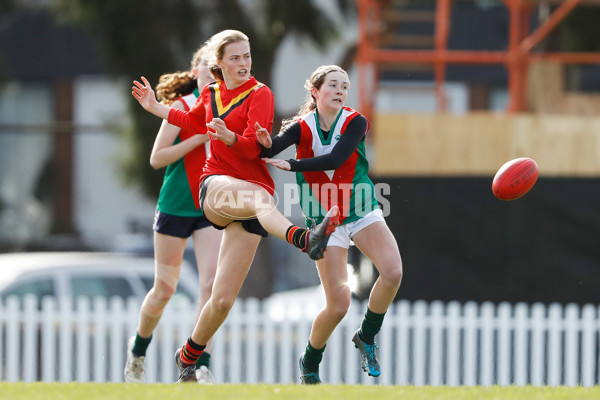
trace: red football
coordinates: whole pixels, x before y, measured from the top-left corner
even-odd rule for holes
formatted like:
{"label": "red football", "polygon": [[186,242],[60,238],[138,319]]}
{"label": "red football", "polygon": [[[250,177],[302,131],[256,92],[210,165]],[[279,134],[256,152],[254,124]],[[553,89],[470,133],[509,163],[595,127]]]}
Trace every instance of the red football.
{"label": "red football", "polygon": [[523,196],[533,187],[537,180],[538,176],[538,168],[536,163],[532,158],[523,157],[508,161],[500,167],[495,176],[492,183],[492,190],[494,194],[498,199],[507,201],[514,200]]}

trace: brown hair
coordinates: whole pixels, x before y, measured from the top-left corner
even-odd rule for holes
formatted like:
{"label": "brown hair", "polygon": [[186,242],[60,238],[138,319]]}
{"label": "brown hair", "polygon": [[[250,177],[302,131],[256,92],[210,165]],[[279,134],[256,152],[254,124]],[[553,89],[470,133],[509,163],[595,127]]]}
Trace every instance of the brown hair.
{"label": "brown hair", "polygon": [[319,90],[324,83],[326,75],[331,72],[340,72],[348,76],[347,71],[336,65],[324,65],[317,68],[306,81],[304,86],[308,92],[305,100],[296,115],[291,118],[283,120],[281,130],[285,129],[290,124],[296,120],[297,118],[307,114],[316,108],[316,101],[312,94],[312,88]]}
{"label": "brown hair", "polygon": [[208,49],[206,45],[202,45],[193,55],[190,68],[188,71],[179,71],[172,73],[160,75],[159,82],[156,87],[156,92],[158,100],[162,103],[170,106],[175,99],[193,92],[194,90],[198,88],[197,80],[192,71],[199,64],[201,60],[206,60],[208,53]]}
{"label": "brown hair", "polygon": [[206,43],[210,48],[210,55],[208,59],[208,67],[212,75],[217,79],[222,81],[224,79],[221,68],[217,64],[217,60],[222,60],[225,52],[225,47],[230,44],[245,41],[249,43],[249,39],[243,32],[235,30],[224,30],[212,36]]}

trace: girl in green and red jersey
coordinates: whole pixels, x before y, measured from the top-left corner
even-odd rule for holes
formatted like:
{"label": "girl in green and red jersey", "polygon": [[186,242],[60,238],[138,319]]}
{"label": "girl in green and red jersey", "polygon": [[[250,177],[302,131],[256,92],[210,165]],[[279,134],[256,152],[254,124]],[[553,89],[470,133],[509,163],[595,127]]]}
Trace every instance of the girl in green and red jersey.
{"label": "girl in green and red jersey", "polygon": [[211,155],[206,162],[200,181],[200,207],[209,221],[218,229],[224,230],[211,297],[202,310],[191,336],[183,347],[177,350],[175,358],[180,374],[178,382],[195,381],[194,365],[205,349],[206,345],[226,318],[244,282],[261,238],[270,233],[305,251],[313,259],[322,258],[329,238],[338,224],[339,209],[333,206],[319,225],[308,230],[294,225],[279,212],[272,196],[274,192],[273,181],[264,162],[259,156],[261,149],[256,137],[256,130],[263,126],[271,129],[273,123],[274,103],[271,90],[250,75],[252,61],[249,40],[244,33],[233,30],[227,30],[216,34],[206,43],[209,47],[208,67],[217,81],[204,87],[196,104],[189,112],[173,108],[157,102],[149,82],[142,76],[142,82],[135,81],[131,92],[144,109],[184,129],[209,136]]}
{"label": "girl in green and red jersey", "polygon": [[[154,169],[166,167],[163,183],[159,194],[154,225],[155,280],[153,286],[146,296],[141,308],[136,334],[128,341],[127,361],[123,378],[126,382],[145,383],[144,363],[146,352],[165,306],[175,292],[185,249],[188,238],[192,237],[199,277],[200,295],[197,306],[197,319],[203,306],[210,297],[216,269],[219,246],[222,234],[207,221],[198,205],[199,178],[209,153],[207,135],[199,135],[188,129],[181,129],[164,121],[159,130],[151,154],[150,163]],[[157,86],[157,94],[162,103],[177,109],[188,110],[194,105],[203,87],[214,80],[208,69],[206,57],[206,47],[204,46],[194,53],[190,70],[162,75]],[[214,383],[214,379],[209,369],[210,355],[207,350],[196,364],[198,382],[203,383]]]}
{"label": "girl in green and red jersey", "polygon": [[284,170],[296,172],[301,207],[307,219],[319,222],[323,217],[323,211],[336,204],[340,210],[340,224],[329,240],[325,257],[316,262],[326,299],[326,305],[315,318],[306,350],[300,357],[301,382],[307,384],[320,384],[319,367],[327,341],[348,310],[351,298],[347,269],[347,249],[353,244],[373,262],[379,274],[370,294],[368,306],[360,328],[354,334],[352,339],[361,354],[362,369],[372,376],[380,376],[380,370],[374,337],[380,330],[384,316],[399,289],[402,277],[402,262],[396,241],[385,221],[376,199],[374,186],[368,176],[368,164],[365,152],[365,141],[368,125],[366,118],[358,112],[344,105],[350,84],[348,74],[341,68],[334,65],[325,65],[315,70],[306,84],[308,92],[307,100],[295,117],[284,122],[281,133],[272,139],[265,128],[257,132],[258,141],[264,148],[261,155],[271,157],[295,143],[297,149],[296,159],[284,160],[265,158],[266,162]]}

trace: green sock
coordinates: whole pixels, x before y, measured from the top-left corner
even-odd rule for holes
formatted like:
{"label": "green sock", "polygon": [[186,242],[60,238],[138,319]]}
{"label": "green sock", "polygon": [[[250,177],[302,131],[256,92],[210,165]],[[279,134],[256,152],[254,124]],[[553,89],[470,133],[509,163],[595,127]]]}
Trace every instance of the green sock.
{"label": "green sock", "polygon": [[359,336],[362,341],[368,344],[373,344],[375,336],[380,330],[384,319],[385,313],[379,314],[372,312],[368,307],[366,312],[359,331]]}
{"label": "green sock", "polygon": [[313,372],[319,372],[319,365],[322,360],[323,354],[326,346],[320,349],[316,349],[312,347],[309,340],[306,348],[303,359],[303,365],[308,371]]}
{"label": "green sock", "polygon": [[145,357],[146,353],[146,351],[152,339],[152,334],[149,338],[144,338],[140,337],[138,333],[136,331],[136,336],[132,350],[133,353],[138,357]]}
{"label": "green sock", "polygon": [[210,365],[210,360],[211,354],[205,351],[200,355],[200,356],[196,362],[195,364],[195,368],[198,369],[202,366],[206,366],[208,369]]}

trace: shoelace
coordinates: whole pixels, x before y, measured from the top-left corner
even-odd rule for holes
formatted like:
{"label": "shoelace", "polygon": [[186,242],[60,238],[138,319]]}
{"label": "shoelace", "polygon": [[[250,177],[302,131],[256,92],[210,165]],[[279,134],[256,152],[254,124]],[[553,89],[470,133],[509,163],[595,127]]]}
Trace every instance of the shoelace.
{"label": "shoelace", "polygon": [[376,359],[376,352],[375,352],[379,347],[375,343],[372,345],[366,343],[362,343],[365,349],[365,353],[361,355],[366,362],[368,366],[372,366],[372,364],[378,364],[378,362]]}

